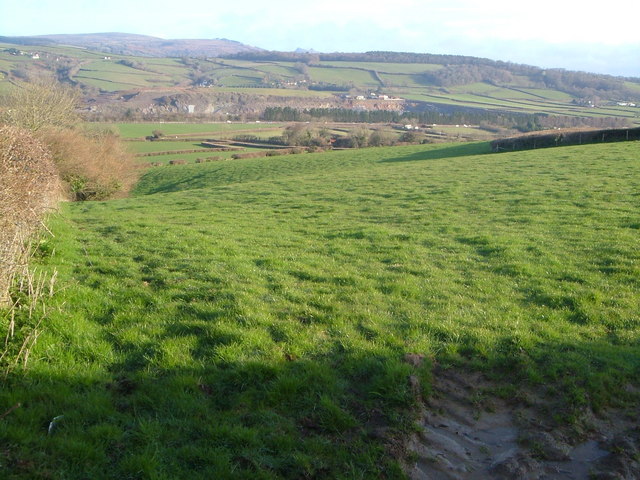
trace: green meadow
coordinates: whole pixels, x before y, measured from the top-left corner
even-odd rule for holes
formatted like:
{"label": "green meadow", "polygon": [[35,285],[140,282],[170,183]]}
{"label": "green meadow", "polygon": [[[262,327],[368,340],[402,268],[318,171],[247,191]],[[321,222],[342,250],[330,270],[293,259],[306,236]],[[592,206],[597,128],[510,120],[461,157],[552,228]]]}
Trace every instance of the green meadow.
{"label": "green meadow", "polygon": [[[247,150],[254,152],[265,150],[261,148],[239,148],[228,151],[218,151],[214,148],[209,148],[202,144],[204,139],[223,140],[232,139],[237,136],[249,135],[261,138],[266,138],[282,134],[284,125],[276,123],[125,123],[101,125],[112,128],[127,142],[128,151],[138,156],[137,163],[146,164],[151,162],[164,164],[176,160],[183,160],[189,163],[193,163],[197,160],[217,160],[230,159],[234,153],[248,153]],[[143,141],[142,138],[150,135],[156,131],[162,132],[162,141]],[[179,153],[190,151],[194,153]]]}
{"label": "green meadow", "polygon": [[115,127],[121,137],[129,139],[142,138],[151,135],[153,131],[159,130],[166,136],[174,136],[178,135],[182,137],[189,136],[202,138],[203,135],[214,135],[218,138],[223,138],[243,134],[250,134],[257,135],[261,132],[275,131],[274,135],[279,134],[284,124],[274,123],[178,123],[166,122],[168,123],[116,123]]}
{"label": "green meadow", "polygon": [[[51,478],[173,479],[404,478],[398,462],[404,439],[412,430],[419,395],[429,396],[432,367],[481,370],[501,387],[488,394],[516,397],[520,388],[538,389],[558,401],[552,416],[560,424],[574,424],[585,405],[598,410],[628,402],[640,372],[640,166],[635,142],[491,154],[486,142],[365,149],[149,169],[130,198],[105,202],[68,203],[47,221],[52,234],[39,241],[35,264],[40,271],[57,273],[56,294],[49,300],[41,334],[25,369],[13,370],[0,389],[0,414],[18,403],[22,405],[0,419],[0,477],[14,479]],[[425,355],[425,364],[417,367],[403,361],[406,353]],[[420,379],[421,392],[411,388],[410,375]]]}

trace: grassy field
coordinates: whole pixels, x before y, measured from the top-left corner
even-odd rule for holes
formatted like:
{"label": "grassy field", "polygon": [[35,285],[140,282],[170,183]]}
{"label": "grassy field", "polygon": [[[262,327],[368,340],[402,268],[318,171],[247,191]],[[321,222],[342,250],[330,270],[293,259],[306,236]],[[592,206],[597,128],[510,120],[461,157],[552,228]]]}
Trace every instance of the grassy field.
{"label": "grassy field", "polygon": [[182,137],[189,136],[201,136],[210,134],[218,137],[231,136],[243,134],[259,134],[260,132],[274,130],[279,132],[283,125],[280,123],[171,123],[119,123],[114,125],[122,138],[143,138],[151,134],[155,130],[159,130],[166,136],[178,135]]}
{"label": "grassy field", "polygon": [[[141,180],[133,197],[116,201],[67,204],[47,222],[54,236],[40,242],[37,260],[43,271],[58,271],[57,291],[27,369],[10,374],[0,391],[1,412],[20,402],[22,406],[0,419],[0,477],[14,479],[79,478],[263,478],[403,478],[395,456],[402,452],[401,441],[412,429],[417,399],[408,377],[421,378],[423,395],[429,395],[431,367],[481,369],[502,387],[492,394],[515,397],[520,387],[543,389],[559,403],[551,414],[559,423],[571,423],[586,404],[600,409],[630,399],[626,385],[640,376],[640,252],[638,248],[640,172],[636,143],[583,146],[490,155],[487,143],[368,149],[151,169]],[[409,352],[426,356],[424,367],[414,367],[402,360]]]}
{"label": "grassy field", "polygon": [[163,140],[161,141],[155,141],[133,142],[128,143],[130,149],[137,153],[145,153],[162,152],[199,149],[207,148],[202,146],[200,141],[173,141]]}
{"label": "grassy field", "polygon": [[[209,159],[222,160],[230,159],[234,153],[247,153],[247,148],[242,148],[232,151],[220,151],[202,146],[203,138],[222,140],[230,139],[239,135],[252,135],[262,139],[282,134],[284,125],[276,123],[206,123],[202,124],[192,123],[120,123],[115,125],[107,124],[100,125],[115,128],[121,137],[130,140],[143,138],[158,130],[164,133],[162,141],[128,141],[127,146],[130,152],[137,154],[145,154],[154,153],[158,155],[150,156],[138,156],[137,162],[141,164],[147,164],[151,162],[164,164],[176,160],[183,160],[189,163],[193,163],[198,159],[205,160]],[[257,152],[264,148],[250,148],[249,150]],[[192,153],[177,153],[189,150],[198,150]]]}

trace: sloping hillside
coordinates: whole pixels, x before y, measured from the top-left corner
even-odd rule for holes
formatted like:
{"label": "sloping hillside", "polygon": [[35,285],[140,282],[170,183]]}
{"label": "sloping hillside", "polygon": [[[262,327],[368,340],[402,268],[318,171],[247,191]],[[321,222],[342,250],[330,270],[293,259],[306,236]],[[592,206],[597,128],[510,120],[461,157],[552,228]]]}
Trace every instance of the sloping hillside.
{"label": "sloping hillside", "polygon": [[[0,476],[7,478],[195,478],[264,479],[403,478],[400,459],[446,469],[446,457],[411,456],[405,442],[415,432],[436,437],[414,421],[425,399],[441,403],[443,416],[453,404],[440,398],[457,370],[484,380],[465,385],[463,399],[474,405],[477,418],[493,415],[505,402],[535,410],[537,397],[546,399],[531,421],[543,418],[546,431],[521,442],[508,458],[529,479],[529,467],[560,453],[545,450],[550,436],[570,448],[590,440],[604,453],[584,470],[613,472],[635,467],[629,452],[638,451],[632,431],[623,443],[606,443],[593,410],[601,416],[612,409],[637,422],[640,369],[640,254],[637,248],[640,176],[635,144],[625,143],[495,154],[483,143],[370,149],[159,168],[148,173],[132,199],[67,205],[48,225],[54,235],[38,245],[41,269],[58,271],[58,289],[27,369],[9,376],[0,394],[3,416],[0,426]],[[608,469],[601,458],[616,462],[616,470]],[[454,479],[467,473],[450,471]]]}

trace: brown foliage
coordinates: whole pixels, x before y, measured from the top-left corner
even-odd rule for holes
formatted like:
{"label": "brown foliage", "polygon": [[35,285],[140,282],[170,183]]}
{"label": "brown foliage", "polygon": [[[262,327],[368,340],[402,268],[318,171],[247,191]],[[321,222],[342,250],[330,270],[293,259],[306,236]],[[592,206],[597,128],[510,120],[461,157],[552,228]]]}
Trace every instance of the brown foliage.
{"label": "brown foliage", "polygon": [[267,152],[261,151],[258,152],[243,153],[233,154],[232,157],[234,159],[245,159],[258,158],[265,157]]}
{"label": "brown foliage", "polygon": [[0,126],[0,303],[6,303],[8,299],[8,290],[16,273],[25,266],[26,244],[28,237],[35,232],[41,224],[41,219],[47,210],[54,208],[59,196],[59,185],[56,168],[46,147],[27,131],[13,126]]}
{"label": "brown foliage", "polygon": [[118,137],[108,133],[88,134],[77,129],[48,129],[42,133],[42,137],[49,149],[70,195],[75,200],[100,200],[127,193],[136,181],[136,170],[132,155],[127,151]]}

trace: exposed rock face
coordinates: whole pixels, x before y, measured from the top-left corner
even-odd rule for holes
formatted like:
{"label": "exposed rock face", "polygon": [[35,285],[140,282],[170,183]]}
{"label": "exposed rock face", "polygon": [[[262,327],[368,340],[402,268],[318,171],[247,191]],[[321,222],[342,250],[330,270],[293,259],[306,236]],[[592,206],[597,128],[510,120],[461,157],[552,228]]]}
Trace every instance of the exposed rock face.
{"label": "exposed rock face", "polygon": [[[127,110],[144,116],[161,117],[173,114],[204,116],[244,115],[258,117],[269,107],[288,107],[299,110],[315,108],[323,109],[340,108],[354,108],[351,101],[337,95],[329,97],[301,97],[292,92],[290,96],[284,95],[260,95],[252,93],[220,92],[214,89],[200,88],[177,87],[165,90],[157,89],[142,90],[125,94],[104,94],[92,99],[90,111],[96,114],[113,114],[121,116]],[[407,106],[404,101],[388,102],[364,101],[356,109],[369,111],[382,110],[403,111]]]}

